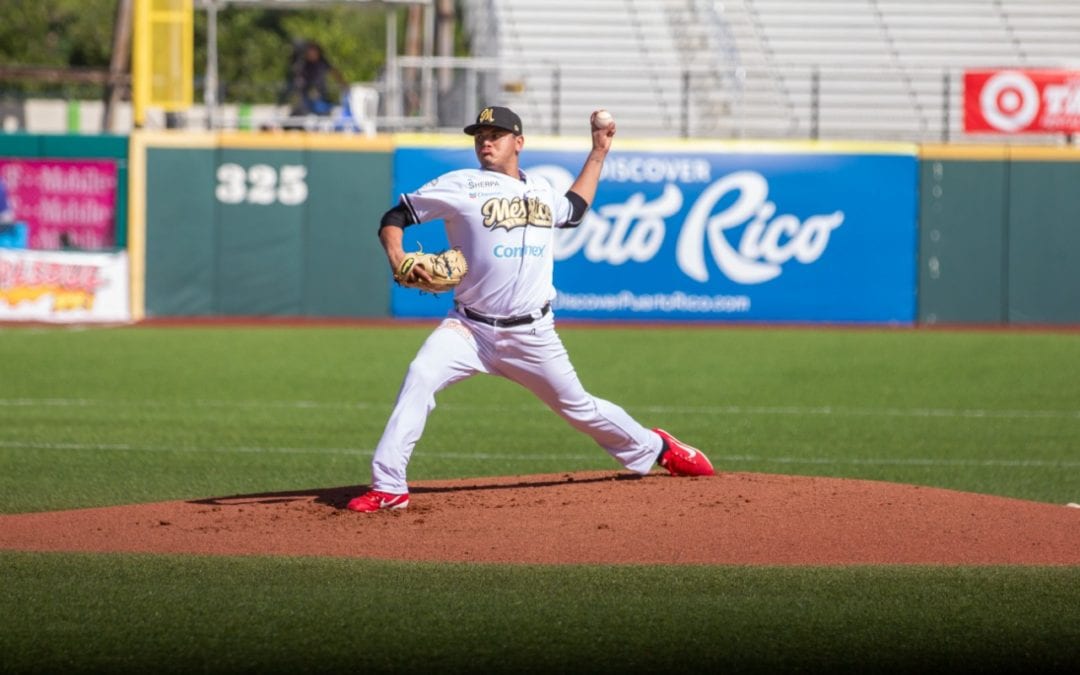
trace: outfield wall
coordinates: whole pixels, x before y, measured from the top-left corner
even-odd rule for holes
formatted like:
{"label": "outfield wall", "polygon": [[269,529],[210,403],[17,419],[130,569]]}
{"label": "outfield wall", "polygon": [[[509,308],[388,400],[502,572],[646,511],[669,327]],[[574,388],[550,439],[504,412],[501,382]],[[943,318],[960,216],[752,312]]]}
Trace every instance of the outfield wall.
{"label": "outfield wall", "polygon": [[[593,212],[580,228],[562,233],[554,243],[560,316],[587,318],[885,323],[1080,323],[1080,229],[1076,228],[1080,197],[1074,196],[1080,153],[1067,150],[939,146],[875,143],[779,143],[627,139],[609,157]],[[475,165],[467,136],[402,135],[370,139],[340,135],[139,133],[132,136],[132,316],[441,316],[451,300],[394,287],[375,234],[379,217],[401,191],[415,189],[443,171]],[[523,169],[545,176],[558,187],[568,186],[587,152],[587,139],[528,138]],[[406,243],[434,250],[446,244],[441,227],[428,225],[406,231]]]}
{"label": "outfield wall", "polygon": [[923,146],[920,165],[920,220],[919,321],[924,323],[1051,324],[1080,324],[1080,189],[1080,150],[1065,148],[974,147],[946,146]]}
{"label": "outfield wall", "polygon": [[137,316],[310,316],[333,317],[386,316],[389,303],[387,267],[372,226],[390,203],[391,139],[299,134],[208,133],[204,134],[138,133],[132,136],[132,165],[145,183],[131,189],[146,200],[133,203],[133,313]]}

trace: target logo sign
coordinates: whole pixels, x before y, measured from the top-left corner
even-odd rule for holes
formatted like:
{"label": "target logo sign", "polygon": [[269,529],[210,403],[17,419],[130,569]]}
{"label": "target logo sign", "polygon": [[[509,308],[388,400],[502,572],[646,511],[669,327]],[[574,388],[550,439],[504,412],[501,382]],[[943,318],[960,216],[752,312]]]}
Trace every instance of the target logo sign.
{"label": "target logo sign", "polygon": [[995,129],[1006,132],[1016,132],[1029,126],[1035,120],[1040,108],[1040,94],[1038,89],[1029,77],[1019,71],[1004,71],[992,75],[983,86],[979,96],[979,110],[985,120]]}
{"label": "target logo sign", "polygon": [[1069,133],[1080,131],[1080,72],[1056,70],[977,70],[966,72],[964,78],[964,126],[967,133]]}

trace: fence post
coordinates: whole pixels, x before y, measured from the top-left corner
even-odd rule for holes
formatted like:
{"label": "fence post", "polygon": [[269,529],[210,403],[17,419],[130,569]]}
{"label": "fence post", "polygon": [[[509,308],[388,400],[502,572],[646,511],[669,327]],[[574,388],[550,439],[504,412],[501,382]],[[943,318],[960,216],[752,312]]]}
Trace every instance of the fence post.
{"label": "fence post", "polygon": [[818,66],[813,66],[811,72],[811,78],[810,125],[810,138],[817,141],[819,137],[820,93],[820,72]]}
{"label": "fence post", "polygon": [[244,130],[252,130],[252,105],[249,103],[241,103],[238,108],[237,128]]}
{"label": "fence post", "polygon": [[67,133],[72,134],[79,134],[81,127],[81,114],[80,101],[73,98],[66,101],[66,121]]}
{"label": "fence post", "polygon": [[463,116],[464,126],[468,126],[472,120],[473,110],[479,110],[481,105],[483,104],[479,89],[479,77],[475,65],[469,64],[464,68],[465,80],[466,104],[463,108],[464,115]]}
{"label": "fence post", "polygon": [[684,139],[689,137],[690,98],[690,91],[691,77],[689,69],[684,69],[682,75],[682,108],[681,131],[681,135]]}
{"label": "fence post", "polygon": [[942,143],[948,143],[950,135],[950,118],[951,96],[951,79],[948,69],[943,72],[943,87],[942,91],[943,95],[942,110]]}
{"label": "fence post", "polygon": [[552,134],[556,136],[560,135],[560,115],[561,109],[560,98],[561,78],[559,65],[554,65],[552,72]]}

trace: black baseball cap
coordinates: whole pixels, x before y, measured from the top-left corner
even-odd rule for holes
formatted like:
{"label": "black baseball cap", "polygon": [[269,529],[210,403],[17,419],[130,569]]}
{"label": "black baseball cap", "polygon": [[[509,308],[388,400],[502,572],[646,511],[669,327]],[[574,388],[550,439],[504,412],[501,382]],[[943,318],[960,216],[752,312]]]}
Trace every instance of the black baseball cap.
{"label": "black baseball cap", "polygon": [[484,127],[490,127],[507,130],[517,135],[522,135],[522,125],[520,117],[510,109],[505,107],[492,106],[484,108],[478,115],[475,123],[464,128],[466,134],[473,135],[480,129]]}

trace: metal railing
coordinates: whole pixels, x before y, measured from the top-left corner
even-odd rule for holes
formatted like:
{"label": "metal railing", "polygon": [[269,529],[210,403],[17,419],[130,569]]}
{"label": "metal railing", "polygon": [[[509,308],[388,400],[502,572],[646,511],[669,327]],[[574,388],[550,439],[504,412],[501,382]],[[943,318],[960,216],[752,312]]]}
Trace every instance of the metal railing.
{"label": "metal railing", "polygon": [[963,70],[951,67],[906,66],[902,78],[880,64],[858,65],[770,64],[767,69],[743,69],[738,88],[716,92],[716,76],[709,68],[650,64],[650,71],[662,73],[662,85],[637,88],[633,64],[596,62],[588,64],[541,62],[520,65],[502,60],[458,57],[399,57],[381,87],[386,100],[377,122],[380,131],[461,129],[483,105],[508,105],[520,111],[530,132],[555,135],[577,128],[593,107],[605,107],[614,112],[621,130],[639,136],[831,140],[852,139],[933,142],[985,142],[1070,143],[1065,135],[983,136],[965,134],[963,124]]}
{"label": "metal railing", "polygon": [[[378,104],[365,111],[364,120],[381,132],[412,131],[460,131],[484,105],[500,104],[514,107],[524,118],[528,134],[576,135],[586,130],[588,112],[601,106],[614,112],[622,137],[821,140],[886,140],[920,142],[1067,144],[1074,139],[1062,134],[1029,135],[970,135],[964,132],[963,69],[948,67],[906,66],[903,82],[892,76],[884,64],[846,65],[771,64],[754,69],[743,69],[738,85],[718,91],[716,74],[708,68],[650,64],[651,74],[647,81],[628,63],[519,63],[490,57],[396,57],[380,81],[366,85],[377,93]],[[289,119],[287,106],[270,104],[252,105],[222,103],[214,114],[205,104],[150,125],[195,129],[258,128],[292,128],[321,133],[348,131],[335,108],[330,117]],[[16,108],[27,103],[9,99],[3,107],[5,121],[29,119]],[[268,84],[267,100],[274,100],[276,87]],[[58,108],[51,116],[62,122],[65,114]]]}

